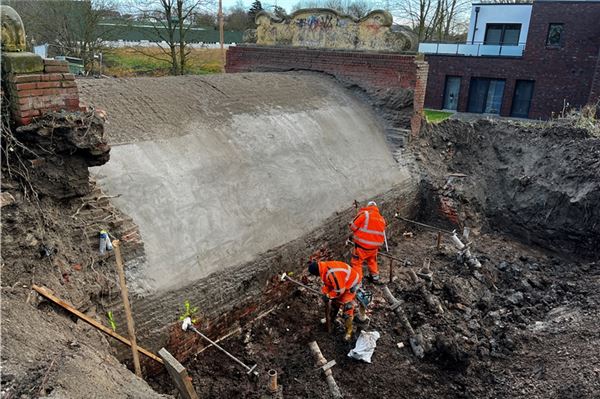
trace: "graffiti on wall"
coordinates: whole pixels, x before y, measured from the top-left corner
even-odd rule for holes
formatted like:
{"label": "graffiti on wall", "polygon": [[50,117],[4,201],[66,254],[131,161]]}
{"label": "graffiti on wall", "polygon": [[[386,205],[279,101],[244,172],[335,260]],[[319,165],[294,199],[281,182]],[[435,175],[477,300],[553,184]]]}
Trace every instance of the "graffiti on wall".
{"label": "graffiti on wall", "polygon": [[330,9],[302,9],[283,19],[278,18],[265,11],[258,13],[256,17],[257,30],[245,33],[246,41],[262,45],[281,45],[305,47],[343,49],[398,51],[415,51],[418,43],[414,34],[406,29],[392,30],[393,17],[388,12],[380,10],[374,11],[359,19],[339,13]]}

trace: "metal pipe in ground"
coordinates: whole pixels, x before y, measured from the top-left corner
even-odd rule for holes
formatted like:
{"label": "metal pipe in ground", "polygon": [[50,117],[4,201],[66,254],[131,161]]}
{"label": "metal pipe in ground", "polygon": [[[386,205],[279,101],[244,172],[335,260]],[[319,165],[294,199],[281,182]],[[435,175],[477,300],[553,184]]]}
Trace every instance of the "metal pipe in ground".
{"label": "metal pipe in ground", "polygon": [[194,332],[210,343],[210,344],[218,349],[247,370],[247,374],[253,374],[258,377],[258,372],[255,370],[257,366],[256,364],[251,367],[247,365],[227,351],[215,342],[199,331],[192,325],[191,317],[188,317],[183,321],[182,328],[185,331],[192,331]]}
{"label": "metal pipe in ground", "polygon": [[268,381],[268,386],[267,388],[270,393],[273,394],[277,393],[278,389],[277,376],[277,371],[273,369],[268,370],[269,383]]}
{"label": "metal pipe in ground", "polygon": [[283,386],[278,385],[277,376],[277,371],[271,368],[268,372],[268,381],[267,388],[268,396],[262,398],[264,399],[268,398],[273,399],[283,399]]}

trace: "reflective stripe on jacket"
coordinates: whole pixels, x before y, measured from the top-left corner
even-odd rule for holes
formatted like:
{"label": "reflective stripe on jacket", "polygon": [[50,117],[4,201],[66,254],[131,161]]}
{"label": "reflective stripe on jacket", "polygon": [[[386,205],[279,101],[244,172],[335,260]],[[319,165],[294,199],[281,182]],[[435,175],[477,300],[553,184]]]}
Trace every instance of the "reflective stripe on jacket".
{"label": "reflective stripe on jacket", "polygon": [[381,247],[385,240],[385,231],[386,225],[385,220],[381,215],[377,206],[370,206],[361,209],[358,214],[350,225],[350,228],[353,232],[353,239],[356,244],[365,249],[372,249]]}
{"label": "reflective stripe on jacket", "polygon": [[341,296],[344,292],[349,291],[353,292],[356,291],[361,280],[360,275],[347,264],[340,261],[324,261],[319,263],[319,271],[321,279],[324,284],[322,292],[331,298],[335,298]]}

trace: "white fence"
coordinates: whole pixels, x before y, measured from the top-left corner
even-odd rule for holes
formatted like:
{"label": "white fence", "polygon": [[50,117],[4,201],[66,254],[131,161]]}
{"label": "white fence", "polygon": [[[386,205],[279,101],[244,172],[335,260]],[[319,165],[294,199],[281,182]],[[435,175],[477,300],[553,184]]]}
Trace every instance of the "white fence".
{"label": "white fence", "polygon": [[426,54],[455,55],[474,56],[493,56],[522,57],[525,48],[525,44],[511,45],[492,45],[482,44],[438,43],[419,43],[419,52]]}
{"label": "white fence", "polygon": [[[160,42],[154,42],[146,40],[138,41],[129,41],[119,40],[117,41],[104,41],[103,44],[105,47],[114,48],[126,48],[133,47],[152,48],[156,48],[160,47],[164,48],[168,47],[168,43],[164,41]],[[220,48],[220,43],[187,43],[186,46],[196,49],[204,49],[208,48],[216,49]],[[237,43],[225,43],[223,48],[227,48],[230,46],[235,46]]]}

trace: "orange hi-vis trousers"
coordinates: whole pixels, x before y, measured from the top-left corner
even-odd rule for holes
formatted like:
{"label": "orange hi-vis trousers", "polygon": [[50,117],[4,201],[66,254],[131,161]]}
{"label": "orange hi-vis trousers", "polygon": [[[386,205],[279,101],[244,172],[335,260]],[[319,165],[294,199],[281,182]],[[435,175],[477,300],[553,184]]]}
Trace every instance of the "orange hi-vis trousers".
{"label": "orange hi-vis trousers", "polygon": [[377,260],[378,248],[370,249],[366,249],[356,246],[353,251],[353,255],[350,263],[353,269],[358,272],[362,280],[363,274],[362,266],[366,261],[368,268],[369,272],[371,276],[379,274]]}

